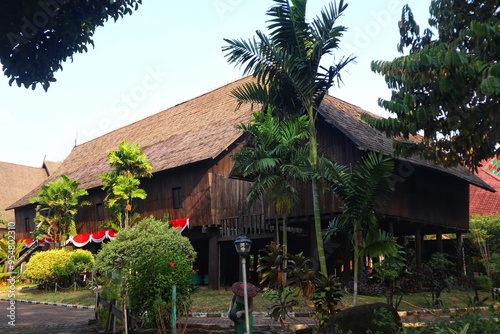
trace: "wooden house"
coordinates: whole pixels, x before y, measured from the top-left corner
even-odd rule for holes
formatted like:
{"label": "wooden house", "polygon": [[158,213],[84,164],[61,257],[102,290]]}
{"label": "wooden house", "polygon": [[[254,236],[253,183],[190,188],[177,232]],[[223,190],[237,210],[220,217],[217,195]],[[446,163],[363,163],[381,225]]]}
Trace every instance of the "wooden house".
{"label": "wooden house", "polygon": [[[7,207],[44,182],[48,178],[50,174],[57,170],[59,163],[44,161],[41,168],[28,166],[5,162],[0,162],[0,218],[8,222],[14,222],[15,220],[14,210],[7,210]],[[33,216],[16,222],[19,224],[26,224],[26,228],[31,229],[33,228],[32,224]]]}
{"label": "wooden house", "polygon": [[[146,199],[134,202],[135,210],[144,217],[152,215],[160,219],[167,213],[171,219],[189,217],[190,226],[182,233],[190,238],[198,255],[195,266],[207,280],[210,289],[230,284],[239,279],[238,258],[232,243],[241,232],[246,233],[253,241],[249,264],[251,281],[256,281],[255,262],[258,252],[275,237],[273,208],[264,201],[250,210],[245,210],[245,199],[250,182],[229,177],[234,165],[231,156],[245,141],[245,134],[235,128],[236,124],[248,122],[254,110],[247,104],[236,110],[237,103],[231,95],[232,90],[251,79],[247,77],[236,81],[90,141],[74,147],[57,172],[49,177],[48,182],[64,174],[79,181],[82,187],[89,191],[88,199],[93,205],[82,208],[77,217],[77,233],[89,233],[97,230],[108,218],[103,206],[104,193],[101,189],[100,175],[110,170],[106,154],[117,149],[122,140],[139,145],[153,166],[153,178],[140,180],[148,195]],[[421,242],[425,234],[435,234],[439,237],[443,233],[464,233],[468,230],[469,206],[469,188],[471,184],[489,190],[493,190],[480,179],[461,168],[447,169],[416,158],[397,159],[393,182],[397,186],[387,207],[382,212],[382,226],[399,236],[408,235],[416,236],[417,261],[421,261],[423,251]],[[366,151],[381,151],[389,155],[393,153],[391,141],[359,119],[363,109],[327,95],[321,107],[317,125],[320,149],[344,165],[354,164]],[[302,199],[290,215],[288,233],[291,252],[301,251],[314,258],[313,213],[308,186],[303,186]],[[330,219],[341,212],[339,204],[331,192],[324,192],[320,200],[322,220],[325,227]],[[29,199],[35,195],[36,188],[9,207],[15,210],[16,222],[34,217],[34,206],[29,204]],[[338,245],[326,245],[329,267],[333,270],[341,255]],[[21,224],[17,232],[19,238],[29,237],[29,231]]]}

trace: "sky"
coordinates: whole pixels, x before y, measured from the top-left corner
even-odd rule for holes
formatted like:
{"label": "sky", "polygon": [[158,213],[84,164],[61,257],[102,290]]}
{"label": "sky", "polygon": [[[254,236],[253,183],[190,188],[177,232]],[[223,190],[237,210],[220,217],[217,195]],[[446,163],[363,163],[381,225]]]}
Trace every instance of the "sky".
{"label": "sky", "polygon": [[[8,85],[8,78],[0,74],[0,161],[38,167],[45,161],[64,161],[73,147],[217,88],[242,77],[241,69],[228,63],[222,51],[226,39],[253,38],[257,29],[266,32],[266,10],[274,4],[273,0],[198,0],[182,1],[145,0],[136,12],[115,22],[111,20],[94,33],[94,46],[86,53],[74,55],[73,61],[63,62],[63,71],[56,73],[56,80],[45,93],[41,85],[34,90]],[[383,77],[370,71],[370,63],[374,60],[391,60],[401,55],[395,49],[399,40],[398,23],[403,5],[409,4],[421,29],[427,26],[429,0],[347,0],[348,7],[337,23],[347,28],[334,57],[355,56],[357,62],[347,66],[342,74],[343,83],[329,90],[331,95],[380,115],[389,115],[377,105],[378,98],[389,98],[390,94]],[[328,2],[324,0],[308,0],[307,17],[312,20]]]}

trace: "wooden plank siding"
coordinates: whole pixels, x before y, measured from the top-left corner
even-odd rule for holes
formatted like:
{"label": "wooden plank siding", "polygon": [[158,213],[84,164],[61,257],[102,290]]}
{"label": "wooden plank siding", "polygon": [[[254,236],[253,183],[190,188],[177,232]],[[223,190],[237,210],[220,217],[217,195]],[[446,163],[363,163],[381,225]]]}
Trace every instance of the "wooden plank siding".
{"label": "wooden plank siding", "polygon": [[16,240],[31,238],[31,234],[30,231],[33,231],[35,227],[34,219],[36,215],[35,205],[31,204],[15,210],[16,234]]}
{"label": "wooden plank siding", "polygon": [[[381,208],[381,213],[390,217],[398,217],[394,226],[396,232],[406,235],[413,234],[414,230],[405,228],[405,226],[397,226],[405,221],[423,224],[428,231],[434,224],[434,229],[429,233],[435,233],[437,229],[452,231],[466,231],[468,227],[469,207],[469,184],[464,181],[458,181],[450,175],[416,167],[412,170],[405,167],[405,171],[412,172],[407,177],[399,178],[395,186],[396,190],[391,196],[386,206]],[[396,172],[402,169],[400,161],[396,166]]]}

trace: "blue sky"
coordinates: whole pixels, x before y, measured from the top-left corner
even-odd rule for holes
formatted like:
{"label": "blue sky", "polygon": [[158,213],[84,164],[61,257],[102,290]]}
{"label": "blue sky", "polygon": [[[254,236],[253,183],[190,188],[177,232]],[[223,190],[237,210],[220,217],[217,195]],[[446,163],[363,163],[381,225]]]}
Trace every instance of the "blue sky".
{"label": "blue sky", "polygon": [[[46,93],[40,86],[35,90],[9,86],[7,77],[0,75],[0,131],[2,142],[0,161],[40,167],[44,158],[51,161],[63,161],[74,145],[83,143],[96,137],[207,92],[241,77],[240,69],[228,64],[221,49],[224,44],[223,38],[251,38],[257,29],[265,31],[267,17],[266,10],[274,3],[270,0],[204,0],[176,1],[144,0],[142,6],[132,15],[98,28],[94,36],[95,48],[63,64],[64,71],[56,73],[57,82],[53,83]],[[399,38],[397,23],[401,15],[401,8],[408,3],[421,27],[427,25],[429,0],[352,0],[339,23],[349,28],[341,42],[341,48],[336,56],[355,55],[357,62],[348,66],[342,76],[344,84],[331,90],[330,94],[374,113],[385,114],[376,104],[379,97],[389,98],[390,94],[382,77],[370,71],[371,60],[390,60],[399,55],[396,49]],[[308,16],[312,18],[328,3],[323,0],[308,0]]]}

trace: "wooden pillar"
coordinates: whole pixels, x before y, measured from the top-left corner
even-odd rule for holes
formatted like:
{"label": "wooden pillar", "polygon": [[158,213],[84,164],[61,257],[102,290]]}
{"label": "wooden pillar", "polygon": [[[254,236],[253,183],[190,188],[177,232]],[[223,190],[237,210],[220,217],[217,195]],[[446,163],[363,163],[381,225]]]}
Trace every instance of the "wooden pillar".
{"label": "wooden pillar", "polygon": [[436,234],[437,251],[440,253],[443,253],[444,251],[442,235],[442,232],[440,231],[439,230]]}
{"label": "wooden pillar", "polygon": [[220,258],[218,241],[219,229],[212,227],[207,232],[209,236],[208,259],[209,264],[208,265],[208,289],[219,289],[220,285],[219,287]]}
{"label": "wooden pillar", "polygon": [[457,245],[457,250],[458,254],[457,255],[459,267],[459,273],[460,271],[465,278],[466,275],[466,268],[464,256],[463,239],[463,235],[460,231],[456,233]]}
{"label": "wooden pillar", "polygon": [[417,268],[421,268],[422,266],[422,233],[421,228],[422,227],[418,226],[415,229],[415,248],[416,264]]}

